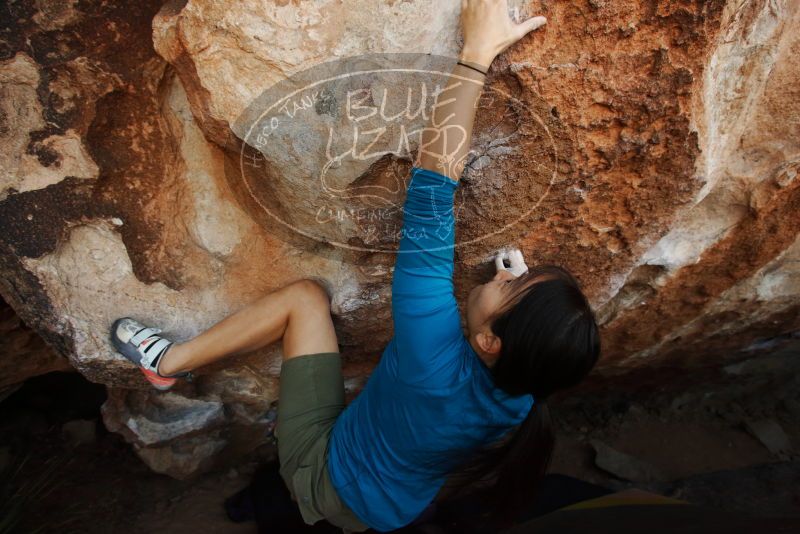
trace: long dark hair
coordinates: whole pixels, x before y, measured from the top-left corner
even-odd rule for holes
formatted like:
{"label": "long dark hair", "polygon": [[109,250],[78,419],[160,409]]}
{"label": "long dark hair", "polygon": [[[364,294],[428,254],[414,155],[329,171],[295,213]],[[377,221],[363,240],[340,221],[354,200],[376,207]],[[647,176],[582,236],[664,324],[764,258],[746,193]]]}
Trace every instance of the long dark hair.
{"label": "long dark hair", "polygon": [[457,458],[450,482],[459,491],[471,486],[489,508],[487,522],[498,527],[506,526],[518,516],[525,505],[530,506],[549,465],[554,445],[554,435],[547,400],[552,393],[579,384],[589,373],[600,356],[600,338],[595,316],[575,277],[565,269],[556,265],[544,264],[530,269],[524,277],[532,283],[521,279],[516,291],[505,305],[489,320],[492,332],[501,339],[501,353],[490,370],[495,386],[513,396],[532,394],[534,403],[526,418],[499,441],[476,451],[465,451]]}

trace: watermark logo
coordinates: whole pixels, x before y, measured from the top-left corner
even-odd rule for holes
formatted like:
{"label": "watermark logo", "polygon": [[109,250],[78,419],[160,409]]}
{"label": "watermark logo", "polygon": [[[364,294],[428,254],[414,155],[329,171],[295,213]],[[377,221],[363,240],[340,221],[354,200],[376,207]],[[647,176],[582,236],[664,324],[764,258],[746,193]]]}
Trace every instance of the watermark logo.
{"label": "watermark logo", "polygon": [[[323,63],[290,76],[267,89],[246,108],[233,126],[233,135],[226,151],[226,176],[253,217],[272,234],[305,249],[355,263],[374,253],[396,253],[403,233],[404,205],[414,163],[440,95],[445,95],[457,58],[424,54],[370,54]],[[461,139],[470,146],[451,212],[436,215],[441,233],[456,227],[455,247],[508,241],[514,232],[524,233],[525,227],[518,227],[537,209],[557,179],[559,156],[550,118],[539,101],[515,97],[518,88],[498,80],[493,84],[465,76],[457,80],[484,86],[476,104],[476,118],[472,137],[467,139],[462,127],[446,126],[439,133]],[[450,154],[438,154],[442,161],[453,163]]]}

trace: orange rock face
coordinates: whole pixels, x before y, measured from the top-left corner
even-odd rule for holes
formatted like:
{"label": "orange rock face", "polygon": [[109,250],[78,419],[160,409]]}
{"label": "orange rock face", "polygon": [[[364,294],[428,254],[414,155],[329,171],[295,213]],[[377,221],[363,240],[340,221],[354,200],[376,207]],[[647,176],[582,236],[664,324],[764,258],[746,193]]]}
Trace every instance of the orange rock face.
{"label": "orange rock face", "polygon": [[[209,466],[240,427],[271,428],[265,415],[276,398],[281,358],[278,346],[201,370],[199,379],[156,401],[137,371],[108,345],[107,330],[114,318],[129,315],[159,326],[176,339],[187,339],[264,293],[302,277],[323,278],[331,290],[335,322],[345,360],[348,395],[356,395],[391,335],[390,286],[397,227],[415,140],[404,150],[388,151],[400,137],[395,129],[369,157],[348,156],[330,167],[329,134],[379,128],[373,116],[359,122],[345,112],[399,101],[410,78],[352,75],[340,86],[327,84],[292,113],[293,122],[255,152],[242,151],[266,96],[279,83],[284,95],[293,83],[348,64],[345,58],[402,53],[454,58],[458,50],[458,2],[317,2],[312,4],[247,0],[231,5],[206,0],[122,3],[24,2],[3,8],[0,20],[8,37],[0,49],[0,264],[2,297],[60,354],[20,365],[12,351],[2,353],[3,387],[68,364],[112,391],[104,416],[108,424],[128,437],[152,468],[180,477]],[[519,42],[493,63],[476,117],[471,157],[457,196],[456,286],[459,300],[491,274],[491,252],[513,242],[529,262],[564,264],[581,280],[602,324],[604,353],[596,377],[615,377],[631,386],[741,359],[800,331],[800,187],[796,178],[800,151],[800,5],[791,1],[543,2],[531,6],[549,18],[547,26]],[[243,153],[259,157],[258,181],[243,176]],[[345,107],[343,88],[364,91],[364,108]],[[408,131],[425,124],[421,115],[404,123]],[[414,102],[433,102],[417,91]]]}

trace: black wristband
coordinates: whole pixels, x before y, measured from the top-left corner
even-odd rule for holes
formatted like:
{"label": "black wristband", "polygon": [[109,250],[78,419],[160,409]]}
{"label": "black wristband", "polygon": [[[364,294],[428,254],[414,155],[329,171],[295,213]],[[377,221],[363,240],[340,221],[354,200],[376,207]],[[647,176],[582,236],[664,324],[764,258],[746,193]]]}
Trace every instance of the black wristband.
{"label": "black wristband", "polygon": [[484,75],[487,75],[487,72],[483,72],[483,71],[475,67],[468,65],[467,64],[460,61],[459,61],[456,63],[476,71]]}

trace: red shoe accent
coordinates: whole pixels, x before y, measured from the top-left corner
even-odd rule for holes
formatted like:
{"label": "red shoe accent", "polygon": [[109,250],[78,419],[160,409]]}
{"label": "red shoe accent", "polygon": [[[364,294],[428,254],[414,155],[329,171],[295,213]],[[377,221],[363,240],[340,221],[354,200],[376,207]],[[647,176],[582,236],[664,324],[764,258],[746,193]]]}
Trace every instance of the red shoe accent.
{"label": "red shoe accent", "polygon": [[150,383],[155,387],[160,390],[165,390],[169,389],[176,383],[177,379],[164,377],[143,368],[139,367],[142,372]]}

